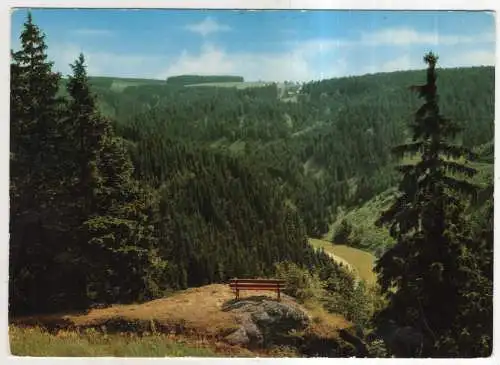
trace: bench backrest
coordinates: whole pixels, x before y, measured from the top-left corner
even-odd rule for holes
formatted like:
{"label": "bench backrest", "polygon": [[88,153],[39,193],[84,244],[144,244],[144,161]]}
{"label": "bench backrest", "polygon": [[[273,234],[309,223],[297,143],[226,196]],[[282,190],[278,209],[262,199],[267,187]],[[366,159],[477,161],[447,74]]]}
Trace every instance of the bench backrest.
{"label": "bench backrest", "polygon": [[285,288],[285,283],[283,280],[271,279],[230,279],[230,286],[232,289],[247,290],[281,290]]}

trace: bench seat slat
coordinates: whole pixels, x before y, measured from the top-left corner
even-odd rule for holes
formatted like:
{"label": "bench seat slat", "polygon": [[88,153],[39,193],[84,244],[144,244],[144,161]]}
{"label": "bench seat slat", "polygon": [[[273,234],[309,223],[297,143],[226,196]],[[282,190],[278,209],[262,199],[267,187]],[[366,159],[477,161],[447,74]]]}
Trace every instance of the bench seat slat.
{"label": "bench seat slat", "polygon": [[284,284],[284,281],[282,280],[266,279],[232,279],[231,278],[230,283],[257,283],[280,284]]}
{"label": "bench seat slat", "polygon": [[279,290],[283,290],[285,288],[281,287],[270,287],[264,286],[266,287],[260,286],[249,286],[241,287],[243,286],[238,286],[236,287],[231,287],[232,290],[273,290],[275,291],[279,289]]}
{"label": "bench seat slat", "polygon": [[284,287],[285,285],[281,283],[275,283],[277,284],[269,283],[231,283],[228,285],[233,286],[242,286],[240,287],[247,286],[262,286],[279,287]]}
{"label": "bench seat slat", "polygon": [[278,296],[278,302],[280,299],[280,293],[285,287],[285,283],[283,280],[273,279],[239,279],[235,278],[230,280],[229,285],[232,290],[236,292],[236,299],[239,299],[239,292],[246,290],[254,290],[273,291],[277,292]]}

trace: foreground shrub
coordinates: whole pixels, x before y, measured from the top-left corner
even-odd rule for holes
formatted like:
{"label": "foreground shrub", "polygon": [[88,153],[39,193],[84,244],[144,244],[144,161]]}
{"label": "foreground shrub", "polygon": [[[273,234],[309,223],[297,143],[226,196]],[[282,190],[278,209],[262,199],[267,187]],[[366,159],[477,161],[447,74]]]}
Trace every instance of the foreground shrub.
{"label": "foreground shrub", "polygon": [[325,283],[321,281],[319,277],[316,273],[312,273],[306,269],[300,267],[294,263],[285,261],[275,264],[275,272],[277,278],[285,281],[286,288],[285,293],[295,298],[302,303],[308,300],[321,300],[325,294]]}

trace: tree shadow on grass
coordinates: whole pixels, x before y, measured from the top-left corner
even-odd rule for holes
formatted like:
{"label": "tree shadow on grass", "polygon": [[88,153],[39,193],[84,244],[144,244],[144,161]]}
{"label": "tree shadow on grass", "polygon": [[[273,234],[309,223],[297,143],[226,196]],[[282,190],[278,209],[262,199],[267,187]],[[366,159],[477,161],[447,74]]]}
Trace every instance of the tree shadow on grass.
{"label": "tree shadow on grass", "polygon": [[51,333],[56,333],[62,329],[75,329],[77,326],[71,318],[74,317],[85,316],[95,309],[101,309],[109,307],[111,305],[96,304],[98,305],[93,305],[89,308],[85,309],[72,310],[64,312],[56,312],[50,313],[44,312],[32,314],[18,315],[8,314],[9,318],[8,320],[10,325],[21,327],[39,327]]}
{"label": "tree shadow on grass", "polygon": [[[51,314],[53,315],[30,316],[15,318],[9,318],[9,324],[22,328],[33,327],[38,327],[52,334],[56,333],[62,329],[70,329],[76,327],[73,321],[65,317],[67,315],[59,315]],[[79,312],[80,315],[84,313]]]}

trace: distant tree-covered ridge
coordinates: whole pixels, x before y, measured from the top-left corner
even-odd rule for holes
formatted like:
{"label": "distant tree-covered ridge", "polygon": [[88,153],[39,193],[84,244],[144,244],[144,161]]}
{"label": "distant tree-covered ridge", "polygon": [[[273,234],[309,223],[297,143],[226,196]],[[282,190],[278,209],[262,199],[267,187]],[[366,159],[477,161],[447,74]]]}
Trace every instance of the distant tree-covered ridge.
{"label": "distant tree-covered ridge", "polygon": [[244,82],[244,78],[240,76],[213,75],[206,75],[208,76],[200,75],[181,75],[177,76],[172,76],[167,78],[166,82],[170,85],[183,85],[181,86],[187,85],[209,83],[214,83],[237,82]]}

